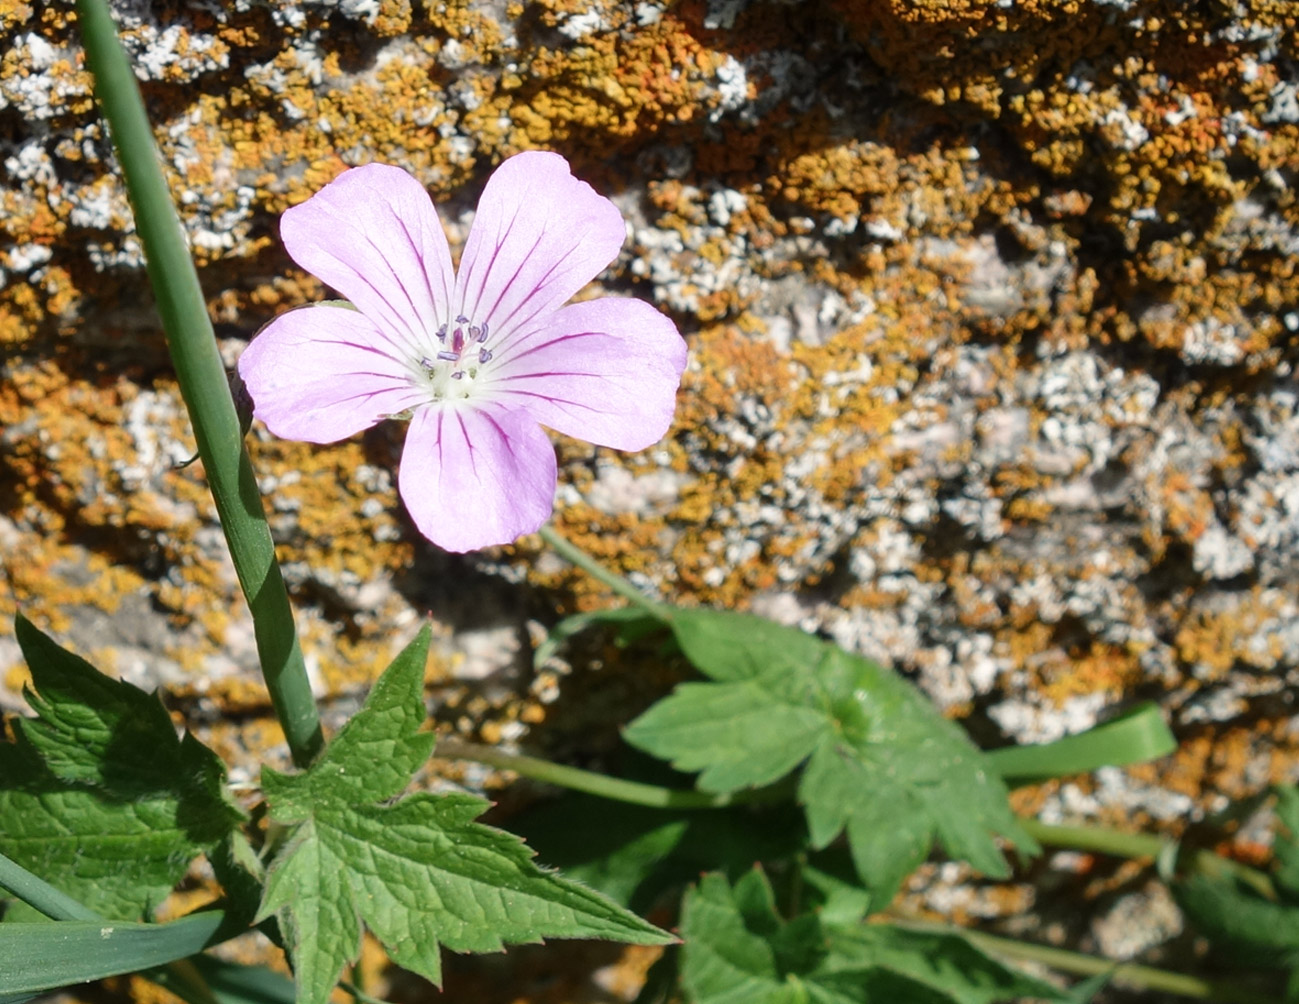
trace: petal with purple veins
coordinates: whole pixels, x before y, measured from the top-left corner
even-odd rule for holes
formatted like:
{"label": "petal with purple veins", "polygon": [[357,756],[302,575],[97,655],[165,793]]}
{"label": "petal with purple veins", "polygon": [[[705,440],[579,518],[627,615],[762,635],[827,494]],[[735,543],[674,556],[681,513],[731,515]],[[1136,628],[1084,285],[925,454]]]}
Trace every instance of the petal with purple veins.
{"label": "petal with purple veins", "polygon": [[478,325],[487,324],[495,341],[525,327],[537,316],[562,304],[600,273],[616,256],[626,236],[625,224],[615,205],[571,174],[566,159],[554,153],[525,152],[505,160],[493,173],[482,194],[457,275],[457,301],[462,311]]}
{"label": "petal with purple veins", "polygon": [[661,439],[672,423],[676,394],[687,357],[685,344],[672,322],[649,304],[632,299],[606,298],[575,304],[558,310],[540,326],[500,349],[489,373],[482,378],[483,395],[510,408],[525,409],[540,423],[566,435],[605,446],[631,451],[643,449]]}
{"label": "petal with purple veins", "polygon": [[557,473],[554,448],[541,427],[526,413],[498,408],[435,406],[420,410],[410,422],[398,476],[399,493],[421,534],[448,551],[460,552],[508,543],[539,528],[552,512]]}
{"label": "petal with purple veins", "polygon": [[254,403],[254,416],[262,420],[273,434],[282,438],[318,443],[333,443],[371,426],[386,417],[427,402],[428,392],[417,385],[405,361],[393,352],[388,341],[368,318],[347,306],[315,305],[288,311],[275,319],[251,341],[238,360],[238,371]]}
{"label": "petal with purple veins", "polygon": [[377,325],[393,344],[415,357],[433,333],[451,301],[455,277],[444,229],[428,194],[418,180],[400,168],[378,163],[348,170],[304,202],[283,213],[280,235],[292,260],[342,294]]}

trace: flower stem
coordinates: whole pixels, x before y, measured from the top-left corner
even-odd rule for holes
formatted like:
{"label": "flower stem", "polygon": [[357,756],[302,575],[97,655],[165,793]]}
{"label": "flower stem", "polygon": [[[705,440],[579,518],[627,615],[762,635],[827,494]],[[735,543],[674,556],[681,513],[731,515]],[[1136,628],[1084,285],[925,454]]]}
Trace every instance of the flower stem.
{"label": "flower stem", "polygon": [[324,744],[320,723],[296,634],[292,612],[226,376],[192,258],[162,171],[152,132],[129,61],[118,40],[116,26],[104,0],[76,0],[81,31],[100,106],[112,132],[168,344],[219,517],[243,593],[251,610],[260,660],[273,705],[296,763],[307,764]]}
{"label": "flower stem", "polygon": [[560,556],[607,586],[616,594],[663,621],[669,620],[671,615],[670,608],[647,597],[623,577],[607,569],[565,538],[550,524],[545,524],[538,531],[539,536]]}
{"label": "flower stem", "polygon": [[[1126,833],[1099,827],[1050,825],[1031,819],[1021,819],[1021,824],[1028,833],[1044,845],[1132,858],[1160,858],[1163,854],[1177,852],[1176,842],[1155,835]],[[1182,864],[1199,873],[1213,877],[1231,876],[1266,899],[1276,901],[1278,897],[1271,879],[1263,872],[1199,847],[1183,857]]]}
{"label": "flower stem", "polygon": [[791,790],[784,784],[723,794],[676,789],[621,779],[528,756],[508,753],[491,747],[442,738],[437,744],[433,757],[446,759],[469,760],[512,772],[535,780],[621,802],[661,809],[713,809],[734,805],[772,802],[788,798]]}
{"label": "flower stem", "polygon": [[1036,962],[1064,972],[1087,976],[1111,972],[1115,981],[1137,989],[1160,991],[1197,999],[1218,1001],[1224,1004],[1274,1004],[1276,997],[1252,992],[1233,983],[1207,980],[1189,975],[1132,963],[1121,963],[1069,950],[1035,944],[943,924],[906,919],[895,921],[899,926],[917,930],[958,935],[990,954]]}

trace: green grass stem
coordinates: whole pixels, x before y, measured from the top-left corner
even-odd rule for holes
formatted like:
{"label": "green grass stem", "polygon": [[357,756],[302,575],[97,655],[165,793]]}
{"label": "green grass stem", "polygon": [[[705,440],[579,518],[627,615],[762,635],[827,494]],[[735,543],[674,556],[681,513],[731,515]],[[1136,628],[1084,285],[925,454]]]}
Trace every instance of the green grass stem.
{"label": "green grass stem", "polygon": [[219,517],[239,581],[251,611],[263,674],[293,757],[300,766],[309,762],[324,744],[318,714],[308,680],[290,606],[257,485],[195,267],[160,164],[153,133],[128,59],[120,44],[113,19],[105,0],[77,0],[77,13],[97,98],[115,142],[163,327]]}

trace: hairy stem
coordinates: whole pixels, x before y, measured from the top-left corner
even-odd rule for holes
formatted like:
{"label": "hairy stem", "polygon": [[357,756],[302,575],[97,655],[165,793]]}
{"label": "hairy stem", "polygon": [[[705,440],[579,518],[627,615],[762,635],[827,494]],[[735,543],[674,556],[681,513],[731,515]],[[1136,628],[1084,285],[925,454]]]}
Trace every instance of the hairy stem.
{"label": "hairy stem", "polygon": [[1253,992],[1234,983],[1207,980],[1189,975],[1132,963],[1122,963],[1064,949],[1030,943],[943,924],[905,919],[896,921],[900,926],[916,930],[953,934],[963,937],[976,946],[992,955],[1040,963],[1063,972],[1086,976],[1112,972],[1114,981],[1136,989],[1167,992],[1190,998],[1222,1002],[1226,1004],[1275,1004],[1276,996]]}
{"label": "hairy stem", "polygon": [[624,578],[607,569],[565,538],[550,523],[542,526],[538,532],[547,545],[560,556],[605,585],[616,594],[663,621],[669,620],[671,615],[670,608],[650,599]]}
{"label": "hairy stem", "polygon": [[154,138],[129,61],[118,40],[115,23],[104,0],[76,0],[80,27],[100,106],[111,129],[147,263],[148,274],[216,508],[239,581],[253,617],[258,652],[271,699],[293,757],[300,766],[309,762],[324,744],[321,727],[296,634],[292,612],[227,379],[192,259],[161,168]]}
{"label": "hairy stem", "polygon": [[[1020,819],[1024,829],[1039,842],[1047,846],[1114,855],[1120,857],[1157,859],[1167,853],[1177,853],[1176,842],[1155,835],[1127,833],[1101,827],[1050,825],[1031,819]],[[1268,900],[1277,901],[1277,894],[1271,879],[1263,872],[1204,849],[1196,849],[1182,855],[1180,866],[1211,877],[1231,876]]]}
{"label": "hairy stem", "polygon": [[789,798],[790,789],[783,785],[720,794],[671,788],[621,779],[528,756],[508,753],[491,747],[442,738],[438,743],[433,754],[437,758],[467,760],[510,771],[531,779],[621,802],[661,809],[711,809],[740,804],[768,803]]}

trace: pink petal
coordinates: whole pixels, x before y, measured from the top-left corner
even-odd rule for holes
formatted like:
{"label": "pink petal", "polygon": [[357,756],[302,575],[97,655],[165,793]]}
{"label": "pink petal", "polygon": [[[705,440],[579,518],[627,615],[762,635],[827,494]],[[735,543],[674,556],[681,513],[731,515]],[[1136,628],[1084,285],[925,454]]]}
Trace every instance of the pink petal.
{"label": "pink petal", "polygon": [[373,425],[385,417],[426,402],[429,394],[415,383],[412,372],[370,320],[356,310],[341,306],[317,305],[292,310],[276,318],[251,341],[238,360],[238,370],[254,403],[254,413],[277,437],[317,443],[336,442]]}
{"label": "pink petal", "polygon": [[501,349],[482,384],[483,394],[509,408],[525,409],[536,421],[567,435],[601,445],[632,451],[643,449],[661,439],[672,422],[676,394],[687,357],[686,346],[672,322],[648,303],[632,299],[604,298],[566,306],[550,316],[544,326],[522,336]]}
{"label": "pink petal", "polygon": [[536,421],[522,412],[462,405],[458,407],[430,407],[418,411],[410,424],[399,470],[399,491],[420,533],[445,550],[460,552],[508,543],[539,528],[552,511],[557,476],[554,448]]}
{"label": "pink petal", "polygon": [[486,183],[462,257],[457,282],[457,298],[462,313],[477,323],[489,322],[491,330],[506,334],[526,325],[532,318],[567,301],[612,261],[625,239],[625,226],[617,208],[585,183],[574,178],[565,159],[554,153],[524,152],[503,162]]}
{"label": "pink petal", "polygon": [[418,180],[400,168],[381,164],[372,164],[348,170],[303,203],[284,212],[281,223],[281,236],[288,252],[295,262],[335,289],[375,323],[393,345],[418,358],[450,305],[455,279],[445,233],[428,194]]}

